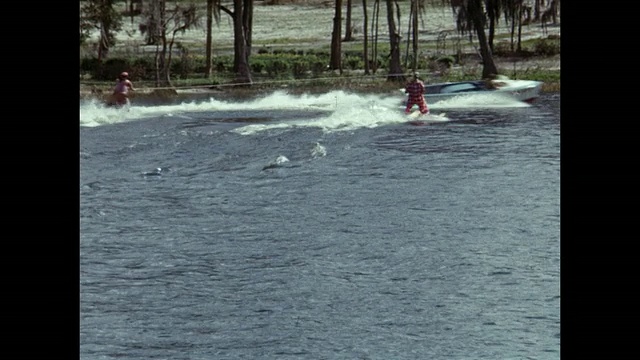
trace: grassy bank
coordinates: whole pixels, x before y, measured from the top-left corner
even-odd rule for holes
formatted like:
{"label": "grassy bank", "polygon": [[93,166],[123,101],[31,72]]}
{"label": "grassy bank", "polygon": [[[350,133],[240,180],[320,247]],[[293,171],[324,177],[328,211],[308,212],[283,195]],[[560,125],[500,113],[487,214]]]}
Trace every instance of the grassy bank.
{"label": "grassy bank", "polygon": [[[371,68],[369,74],[365,74],[362,51],[343,51],[343,72],[328,70],[329,51],[310,49],[302,50],[298,47],[271,51],[259,51],[251,56],[249,64],[251,69],[253,91],[262,92],[271,89],[285,89],[296,92],[318,92],[328,89],[383,92],[390,88],[397,89],[402,83],[387,80],[388,60],[379,62],[377,70]],[[233,70],[233,55],[216,56],[213,60],[213,71],[210,77],[204,77],[204,57],[186,52],[180,57],[176,57],[171,66],[171,85],[165,88],[155,87],[155,63],[151,57],[122,54],[115,55],[103,63],[99,63],[93,58],[86,58],[81,61],[81,96],[109,93],[116,77],[123,70],[127,70],[139,91],[138,95],[176,93],[180,91],[199,90],[235,91],[247,87],[234,82],[236,76]],[[516,54],[503,49],[493,56],[499,73],[512,79],[535,80],[544,82],[543,91],[560,91],[560,66],[559,39],[525,42],[524,50]],[[418,69],[426,83],[481,79],[483,66],[477,53],[460,53],[455,56],[423,56],[418,63]],[[405,75],[409,74],[411,70],[406,70]]]}
{"label": "grassy bank", "polygon": [[[173,80],[173,88],[156,88],[152,81],[139,81],[132,79],[137,90],[132,93],[132,99],[140,99],[157,101],[168,100],[178,98],[185,99],[194,94],[206,94],[220,98],[251,98],[260,96],[272,91],[281,90],[294,94],[319,94],[334,90],[339,90],[362,93],[394,93],[404,84],[388,80],[383,70],[374,75],[366,75],[361,71],[352,71],[341,74],[329,72],[317,77],[301,78],[296,79],[285,77],[254,76],[254,83],[250,86],[240,86],[230,83],[233,74],[222,76],[218,75],[208,79],[196,77]],[[542,92],[560,92],[560,70],[532,66],[524,70],[511,73],[505,70],[501,73],[513,79],[532,80],[543,81]],[[454,68],[444,73],[433,74],[425,70],[421,74],[426,83],[433,83],[464,80],[478,80],[481,76],[482,67],[478,66]],[[114,81],[81,82],[80,91],[81,98],[92,98],[105,99],[111,93]]]}

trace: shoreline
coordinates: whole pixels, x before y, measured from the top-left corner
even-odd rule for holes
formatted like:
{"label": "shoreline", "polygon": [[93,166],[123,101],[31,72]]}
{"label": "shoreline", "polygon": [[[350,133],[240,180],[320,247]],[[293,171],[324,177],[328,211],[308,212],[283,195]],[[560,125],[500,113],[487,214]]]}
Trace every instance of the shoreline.
{"label": "shoreline", "polygon": [[[179,96],[208,94],[229,97],[252,96],[280,90],[296,93],[320,93],[337,89],[367,93],[384,93],[388,91],[395,91],[398,87],[398,83],[387,81],[385,71],[381,70],[377,75],[357,75],[357,73],[345,71],[343,75],[320,78],[290,79],[272,79],[261,75],[254,76],[254,83],[250,85],[239,85],[231,82],[220,84],[202,84],[206,81],[201,78],[193,78],[190,85],[188,80],[178,80],[172,88],[158,88],[148,85],[150,81],[138,82],[132,79],[137,89],[133,94],[132,99],[137,97],[162,99]],[[525,74],[532,71],[538,71],[560,72],[560,54],[547,57],[513,58],[494,57],[494,60],[501,74],[514,79],[519,78],[518,74]],[[93,82],[80,80],[80,99],[99,98],[107,97],[111,93],[114,82],[97,81]],[[479,61],[469,60],[465,64],[452,68],[451,72],[462,74],[480,70],[482,66]],[[447,76],[432,72],[428,72],[418,69],[422,73],[426,83],[447,82]],[[560,91],[560,80],[545,83],[541,92],[549,92]]]}

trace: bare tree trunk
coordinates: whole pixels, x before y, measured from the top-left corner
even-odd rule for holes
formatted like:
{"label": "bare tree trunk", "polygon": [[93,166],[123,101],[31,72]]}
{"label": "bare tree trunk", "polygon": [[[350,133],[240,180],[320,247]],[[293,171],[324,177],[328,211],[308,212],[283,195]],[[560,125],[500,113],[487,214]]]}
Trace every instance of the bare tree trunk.
{"label": "bare tree trunk", "polygon": [[410,9],[408,27],[407,34],[407,38],[405,54],[404,65],[406,69],[408,66],[409,52],[410,44],[412,37],[412,32],[413,22],[412,20],[414,15],[413,10],[414,12],[414,0],[411,0],[411,4]]}
{"label": "bare tree trunk", "polygon": [[250,68],[248,62],[248,50],[250,49],[247,37],[244,20],[247,16],[244,12],[253,8],[247,8],[245,3],[253,0],[234,0],[233,25],[234,23],[234,66],[236,74],[235,82],[241,84],[250,85],[252,82]]}
{"label": "bare tree trunk", "polygon": [[165,69],[166,67],[166,82],[169,87],[173,87],[173,85],[171,82],[170,76],[172,60],[173,48],[175,41],[175,37],[178,30],[174,30],[176,31],[173,31],[171,39],[169,43],[168,50],[168,60],[167,58]]}
{"label": "bare tree trunk", "polygon": [[210,78],[212,69],[212,36],[213,14],[213,6],[214,0],[207,0],[206,28],[206,55],[205,74],[204,74],[206,78]]}
{"label": "bare tree trunk", "polygon": [[418,39],[419,35],[418,26],[418,0],[412,0],[412,5],[413,16],[412,20],[413,24],[413,61],[412,68],[414,72],[417,70],[418,62]]}
{"label": "bare tree trunk", "polygon": [[387,17],[390,40],[390,51],[389,72],[387,76],[387,81],[406,81],[400,64],[400,36],[397,29],[394,14],[395,16],[394,0],[386,0],[387,6]]}
{"label": "bare tree trunk", "polygon": [[250,56],[252,47],[252,31],[253,9],[253,0],[244,0],[245,5],[243,15],[243,26],[245,34],[246,43],[247,45],[246,52],[247,62]]}
{"label": "bare tree trunk", "polygon": [[154,10],[153,14],[156,16],[155,21],[157,21],[157,26],[154,30],[155,32],[149,35],[157,39],[155,55],[155,86],[160,87],[171,86],[169,70],[167,67],[167,46],[168,48],[166,33],[166,0],[153,0]]}
{"label": "bare tree trunk", "polygon": [[558,6],[559,0],[552,0],[550,5],[550,9],[552,12],[553,25],[557,24]]}
{"label": "bare tree trunk", "polygon": [[108,56],[109,48],[110,47],[109,40],[109,21],[106,17],[106,13],[113,8],[113,0],[99,0],[98,4],[101,13],[99,22],[100,30],[100,34],[98,48],[98,61],[100,62]]}
{"label": "bare tree trunk", "polygon": [[342,75],[341,56],[342,58],[341,49],[341,22],[342,0],[335,0],[335,8],[333,26],[332,39],[331,44],[330,65],[330,69],[333,70],[339,69]]}
{"label": "bare tree trunk", "polygon": [[363,55],[365,71],[365,75],[369,75],[370,73],[369,61],[368,56],[368,29],[367,31],[368,24],[368,20],[367,5],[366,0],[362,0],[364,16],[364,23],[363,30],[364,36],[363,51]]}
{"label": "bare tree trunk", "polygon": [[101,22],[100,29],[100,34],[98,46],[98,63],[101,63],[103,59],[107,56],[108,50],[107,41],[107,37],[104,28],[104,26]]}
{"label": "bare tree trunk", "polygon": [[377,48],[378,42],[378,32],[379,16],[380,0],[374,0],[373,16],[372,27],[372,32],[374,33],[373,37],[372,56],[372,61],[373,73],[375,74],[377,70],[378,64]]}
{"label": "bare tree trunk", "polygon": [[249,59],[251,51],[251,38],[253,11],[253,0],[234,0],[233,5],[233,12],[218,3],[218,8],[226,13],[231,17],[233,22],[234,42],[234,63],[233,70],[236,74],[235,83],[250,86],[252,83],[251,70],[249,64]]}
{"label": "bare tree trunk", "polygon": [[159,0],[160,7],[159,12],[160,16],[159,20],[160,28],[160,39],[162,46],[162,51],[160,60],[161,78],[161,86],[172,86],[170,82],[170,76],[167,61],[167,57],[168,45],[166,33],[167,29],[166,28],[167,25],[166,20],[166,0]]}
{"label": "bare tree trunk", "polygon": [[481,0],[469,0],[468,5],[468,12],[474,24],[475,30],[476,30],[482,58],[483,64],[482,78],[488,78],[493,75],[498,74],[497,68],[493,59],[491,51],[489,47],[484,29],[484,15],[482,8]]}
{"label": "bare tree trunk", "polygon": [[155,74],[155,87],[160,87],[160,80],[161,76],[160,71],[161,64],[160,59],[160,48],[159,44],[156,44],[155,52],[154,56]]}
{"label": "bare tree trunk", "polygon": [[157,45],[159,40],[159,36],[161,24],[160,15],[159,16],[160,2],[163,0],[150,0],[149,7],[149,14],[146,33],[147,34],[146,43],[148,45]]}
{"label": "bare tree trunk", "polygon": [[488,11],[489,25],[489,38],[488,40],[489,46],[492,52],[494,51],[494,44],[495,30],[496,20],[497,22],[496,15],[495,11],[497,6],[497,0],[490,0],[486,2],[488,7],[489,7]]}
{"label": "bare tree trunk", "polygon": [[510,48],[512,52],[514,51],[515,39],[514,41],[515,33],[515,25],[516,21],[515,16],[515,9],[512,9],[511,18],[511,22],[510,41]]}
{"label": "bare tree trunk", "polygon": [[518,31],[517,48],[517,52],[521,52],[522,50],[521,46],[522,32],[522,23],[523,11],[523,7],[521,3],[519,6],[518,4]]}
{"label": "bare tree trunk", "polygon": [[347,7],[345,33],[344,42],[353,41],[353,29],[351,24],[352,12],[352,0],[347,0]]}

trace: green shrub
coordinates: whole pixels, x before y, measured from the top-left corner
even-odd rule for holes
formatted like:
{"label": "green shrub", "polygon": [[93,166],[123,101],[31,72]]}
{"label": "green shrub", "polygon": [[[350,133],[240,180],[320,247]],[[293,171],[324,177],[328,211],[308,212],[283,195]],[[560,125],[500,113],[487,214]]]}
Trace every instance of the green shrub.
{"label": "green shrub", "polygon": [[560,53],[560,42],[555,40],[542,39],[535,41],[533,48],[534,54],[544,56],[552,56]]}
{"label": "green shrub", "polygon": [[292,68],[293,74],[295,78],[301,78],[305,77],[310,68],[309,63],[306,59],[295,59],[292,64]]}
{"label": "green shrub", "polygon": [[230,56],[221,56],[214,59],[214,67],[217,72],[233,71],[233,58]]}
{"label": "green shrub", "polygon": [[150,57],[142,57],[134,60],[131,65],[129,73],[132,79],[139,80],[155,80],[155,62],[154,58]]}
{"label": "green shrub", "polygon": [[172,78],[180,78],[181,69],[183,66],[183,60],[179,58],[174,57],[171,59],[170,70],[170,74]]}
{"label": "green shrub", "polygon": [[450,69],[455,62],[455,58],[452,56],[441,56],[443,57],[439,57],[436,61],[438,63],[442,66],[448,69]]}
{"label": "green shrub", "polygon": [[172,60],[171,69],[171,76],[174,78],[180,78],[184,79],[188,78],[192,74],[197,72],[200,73],[204,73],[206,58],[199,56],[194,56],[183,50],[183,52],[180,58]]}
{"label": "green shrub", "polygon": [[279,58],[277,58],[272,61],[267,63],[266,68],[267,73],[272,76],[282,75],[283,74],[289,70],[289,62],[283,60]]}
{"label": "green shrub", "polygon": [[81,59],[80,67],[80,71],[82,72],[94,74],[97,70],[99,68],[99,64],[98,59],[94,57],[89,57],[91,58],[85,58]]}
{"label": "green shrub", "polygon": [[296,51],[297,50],[291,49],[275,49],[277,50],[273,50],[273,54],[276,55],[281,55],[285,54],[292,55],[298,55]]}
{"label": "green shrub", "polygon": [[449,72],[456,60],[454,56],[432,56],[424,60],[426,64],[424,68],[425,68],[432,72],[437,72],[442,74],[446,74]]}
{"label": "green shrub", "polygon": [[494,44],[494,49],[493,54],[497,56],[510,56],[513,52],[511,49],[511,43],[506,41],[505,41]]}
{"label": "green shrub", "polygon": [[94,78],[102,80],[115,80],[121,72],[125,71],[129,71],[130,67],[130,63],[128,59],[112,58],[105,61],[100,68],[100,69]]}
{"label": "green shrub", "polygon": [[322,50],[318,50],[310,49],[307,51],[307,55],[313,55],[318,57],[319,58],[324,58],[329,59],[330,57],[330,53],[326,51]]}
{"label": "green shrub", "polygon": [[310,66],[311,71],[314,76],[318,76],[322,74],[327,68],[327,61],[323,61],[319,59],[316,56],[316,59],[311,61]]}
{"label": "green shrub", "polygon": [[356,50],[346,50],[342,52],[345,58],[353,57],[357,57],[362,58],[362,51]]}
{"label": "green shrub", "polygon": [[364,62],[360,56],[347,56],[344,62],[347,67],[348,68],[352,70],[364,69]]}
{"label": "green shrub", "polygon": [[250,57],[250,67],[252,72],[256,74],[259,74],[263,72],[263,71],[266,67],[265,61],[263,60],[257,59],[259,60],[254,60]]}
{"label": "green shrub", "polygon": [[192,62],[192,71],[196,73],[203,74],[204,74],[206,67],[206,56],[198,55],[190,55],[190,58]]}
{"label": "green shrub", "polygon": [[421,56],[418,58],[417,67],[419,69],[424,69],[428,67],[428,62],[429,64],[428,58],[425,56]]}

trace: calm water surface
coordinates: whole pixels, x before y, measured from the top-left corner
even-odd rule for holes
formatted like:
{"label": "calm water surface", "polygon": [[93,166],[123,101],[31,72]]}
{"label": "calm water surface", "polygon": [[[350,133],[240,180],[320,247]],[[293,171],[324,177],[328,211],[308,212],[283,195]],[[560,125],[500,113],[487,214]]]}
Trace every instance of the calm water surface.
{"label": "calm water surface", "polygon": [[445,114],[449,121],[421,126],[406,125],[396,98],[387,96],[361,95],[337,91],[322,95],[294,96],[278,92],[252,101],[201,100],[161,106],[133,106],[127,111],[109,110],[91,102],[80,103],[80,227],[81,297],[80,356],[88,359],[560,359],[560,94],[546,94],[531,106],[510,102],[479,99],[433,106],[432,112]]}

